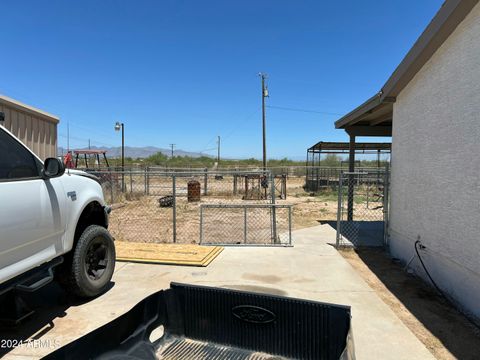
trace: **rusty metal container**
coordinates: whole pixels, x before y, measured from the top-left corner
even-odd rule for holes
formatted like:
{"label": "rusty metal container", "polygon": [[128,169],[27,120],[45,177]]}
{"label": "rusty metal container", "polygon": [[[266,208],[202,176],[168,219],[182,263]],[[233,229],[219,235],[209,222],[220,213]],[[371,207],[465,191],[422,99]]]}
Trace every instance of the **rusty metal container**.
{"label": "rusty metal container", "polygon": [[195,180],[190,180],[187,185],[187,196],[188,202],[196,202],[200,201],[201,193],[201,185],[199,181]]}

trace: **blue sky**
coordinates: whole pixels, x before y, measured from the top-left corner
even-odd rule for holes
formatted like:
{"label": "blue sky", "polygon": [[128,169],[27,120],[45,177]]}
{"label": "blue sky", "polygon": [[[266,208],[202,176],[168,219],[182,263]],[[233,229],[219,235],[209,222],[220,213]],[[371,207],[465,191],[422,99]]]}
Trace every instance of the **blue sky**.
{"label": "blue sky", "polygon": [[265,1],[181,1],[38,1],[2,0],[0,76],[0,93],[60,116],[59,144],[66,147],[67,121],[70,125],[70,147],[86,147],[89,138],[95,146],[120,145],[120,136],[112,130],[116,120],[125,122],[126,145],[167,147],[172,142],[185,151],[201,151],[214,148],[217,134],[222,136],[222,154],[227,157],[261,157],[261,93],[258,72],[267,72],[269,92],[268,105],[316,111],[320,113],[267,109],[267,134],[268,156],[272,158],[288,157],[302,159],[308,146],[318,141],[347,141],[344,131],[334,130],[334,121],[378,91],[440,7],[443,0],[414,0],[380,1],[376,0],[316,1],[271,0]]}

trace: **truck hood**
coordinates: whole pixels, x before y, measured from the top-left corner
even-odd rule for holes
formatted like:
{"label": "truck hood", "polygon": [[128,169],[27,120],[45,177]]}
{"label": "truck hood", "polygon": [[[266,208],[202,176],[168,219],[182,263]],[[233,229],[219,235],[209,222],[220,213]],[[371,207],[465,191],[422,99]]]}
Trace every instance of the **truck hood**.
{"label": "truck hood", "polygon": [[81,176],[89,178],[99,183],[100,183],[100,179],[96,176],[92,174],[80,170],[74,169],[66,169],[66,171],[65,171],[67,174]]}

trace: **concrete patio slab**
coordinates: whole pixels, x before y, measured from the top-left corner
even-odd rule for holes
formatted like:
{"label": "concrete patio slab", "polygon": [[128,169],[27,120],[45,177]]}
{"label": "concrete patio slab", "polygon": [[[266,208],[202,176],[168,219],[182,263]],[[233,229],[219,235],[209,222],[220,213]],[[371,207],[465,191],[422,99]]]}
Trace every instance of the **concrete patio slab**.
{"label": "concrete patio slab", "polygon": [[[114,286],[104,295],[87,303],[63,307],[59,304],[44,310],[48,314],[39,314],[29,321],[45,322],[43,327],[36,326],[23,332],[31,338],[35,336],[49,346],[39,346],[35,348],[18,347],[9,352],[6,358],[18,359],[25,358],[36,358],[46,354],[59,345],[63,345],[100,326],[125,312],[149,294],[168,287],[171,281],[192,283],[268,293],[348,305],[352,307],[353,330],[357,359],[433,359],[432,355],[343,258],[330,244],[335,241],[335,232],[328,224],[295,231],[293,235],[295,246],[290,248],[232,247],[225,249],[214,262],[205,268],[125,263],[118,263],[114,276]],[[52,291],[52,302],[56,301]]]}

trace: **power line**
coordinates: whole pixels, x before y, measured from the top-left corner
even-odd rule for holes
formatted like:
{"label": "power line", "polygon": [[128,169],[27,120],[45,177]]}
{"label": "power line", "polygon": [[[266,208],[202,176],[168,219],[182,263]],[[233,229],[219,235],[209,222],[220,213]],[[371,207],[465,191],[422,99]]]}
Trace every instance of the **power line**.
{"label": "power line", "polygon": [[[255,114],[256,116],[261,107],[258,107],[255,111],[248,116],[237,122],[239,122],[243,123],[245,125]],[[228,132],[226,136],[224,136],[224,140],[226,140],[234,134],[238,129],[238,127],[234,127],[233,129]]]}
{"label": "power line", "polygon": [[[236,115],[236,121],[231,121],[231,123],[241,123],[244,125],[249,121],[250,121],[253,116],[257,115],[257,114],[261,107],[257,107],[254,111],[247,116],[243,117],[237,117]],[[216,136],[214,136],[205,144],[204,149],[196,151],[196,152],[201,153],[210,151],[217,150],[217,147],[207,148],[211,143],[215,140]],[[238,127],[234,127],[224,136],[222,136],[223,141],[224,141],[231,137],[238,129]]]}
{"label": "power line", "polygon": [[214,147],[216,148],[210,148],[199,151],[196,152],[200,153],[209,152],[211,151],[218,150],[218,147]]}
{"label": "power line", "polygon": [[339,113],[327,112],[312,110],[296,108],[285,107],[268,105],[266,107],[270,108],[275,109],[290,111],[302,112],[309,113],[316,113],[326,115],[328,115],[340,116],[343,115]]}
{"label": "power line", "polygon": [[213,140],[214,142],[215,136],[213,136],[206,144],[204,147],[206,148],[207,147],[212,143]]}

